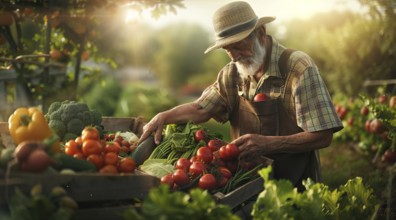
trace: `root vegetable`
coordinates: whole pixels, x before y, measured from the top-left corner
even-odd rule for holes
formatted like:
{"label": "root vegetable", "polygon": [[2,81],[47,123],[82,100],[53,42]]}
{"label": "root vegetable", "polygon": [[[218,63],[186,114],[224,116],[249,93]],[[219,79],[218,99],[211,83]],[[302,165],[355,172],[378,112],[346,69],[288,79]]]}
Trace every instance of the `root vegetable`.
{"label": "root vegetable", "polygon": [[18,145],[15,150],[14,155],[18,162],[22,162],[26,160],[33,151],[39,148],[40,149],[44,149],[44,144],[40,141],[23,141],[22,143],[18,144]]}
{"label": "root vegetable", "polygon": [[27,158],[27,159],[21,162],[20,164],[20,168],[22,171],[35,172],[41,172],[45,171],[48,167],[55,163],[54,162],[43,149],[42,149],[36,148],[38,149],[33,150]]}

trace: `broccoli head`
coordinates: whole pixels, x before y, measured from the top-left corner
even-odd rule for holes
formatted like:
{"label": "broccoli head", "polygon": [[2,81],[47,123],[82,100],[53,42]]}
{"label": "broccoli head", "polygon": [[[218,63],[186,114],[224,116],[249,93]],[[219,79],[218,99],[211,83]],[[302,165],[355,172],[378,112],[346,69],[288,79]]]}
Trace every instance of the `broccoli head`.
{"label": "broccoli head", "polygon": [[60,108],[62,104],[61,102],[53,102],[53,104],[52,102],[50,106],[49,106],[47,114],[51,115],[51,114]]}
{"label": "broccoli head", "polygon": [[92,124],[97,125],[101,125],[102,120],[102,116],[100,112],[96,110],[92,110],[91,112],[90,110],[92,120]]}
{"label": "broccoli head", "polygon": [[72,119],[67,123],[67,132],[69,133],[73,133],[77,135],[81,135],[81,132],[84,128],[85,127],[82,121],[76,118]]}
{"label": "broccoli head", "polygon": [[67,128],[65,124],[60,120],[50,120],[48,124],[51,129],[62,139],[66,133],[67,132]]}
{"label": "broccoli head", "polygon": [[[83,103],[79,103],[75,101],[66,100],[61,102],[54,102],[51,104],[48,112],[45,116],[48,122],[62,140],[64,141],[67,133],[74,134],[78,136],[81,135],[81,131],[87,126],[101,126],[102,118],[101,113],[96,110],[90,110],[87,104]],[[69,138],[72,135],[67,135]]]}
{"label": "broccoli head", "polygon": [[73,133],[66,133],[63,139],[66,143],[67,141],[76,139],[76,138],[79,136]]}

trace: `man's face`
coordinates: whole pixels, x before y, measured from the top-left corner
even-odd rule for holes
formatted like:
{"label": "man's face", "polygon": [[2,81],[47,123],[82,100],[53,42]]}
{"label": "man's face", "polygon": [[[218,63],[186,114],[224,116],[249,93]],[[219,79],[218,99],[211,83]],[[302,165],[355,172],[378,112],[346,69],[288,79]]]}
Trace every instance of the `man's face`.
{"label": "man's face", "polygon": [[252,34],[243,40],[227,46],[223,47],[223,48],[227,53],[232,60],[237,66],[239,72],[244,79],[249,75],[254,75],[261,66],[263,62],[266,53],[265,46],[261,44],[256,34]]}
{"label": "man's face", "polygon": [[228,45],[222,48],[227,52],[227,53],[233,62],[237,62],[240,61],[244,63],[249,64],[248,62],[249,58],[253,56],[254,54],[254,47],[253,49],[254,43],[254,39],[256,39],[255,34],[250,34],[249,36],[242,40],[238,42]]}

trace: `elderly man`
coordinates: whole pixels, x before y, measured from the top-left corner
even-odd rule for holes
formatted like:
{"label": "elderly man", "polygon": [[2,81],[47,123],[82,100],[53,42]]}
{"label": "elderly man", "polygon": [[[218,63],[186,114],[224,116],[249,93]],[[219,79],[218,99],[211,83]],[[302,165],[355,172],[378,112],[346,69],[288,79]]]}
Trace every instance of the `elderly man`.
{"label": "elderly man", "polygon": [[[237,1],[227,4],[216,11],[213,17],[213,23],[217,41],[204,52],[207,53],[215,49],[224,49],[232,61],[222,68],[218,75],[217,80],[204,91],[200,98],[194,102],[181,105],[167,111],[157,114],[150,122],[145,125],[141,140],[145,139],[154,132],[155,142],[159,144],[164,125],[171,123],[185,123],[189,121],[201,123],[213,118],[219,122],[230,122],[232,142],[237,145],[240,151],[240,159],[250,161],[261,155],[274,159],[274,179],[289,179],[299,190],[303,190],[302,180],[309,178],[315,181],[320,181],[319,160],[317,150],[329,146],[332,140],[333,133],[342,129],[342,123],[337,115],[326,87],[313,60],[306,54],[300,51],[294,51],[287,49],[266,33],[265,25],[276,18],[270,17],[258,18],[249,3]],[[264,93],[267,100],[260,102],[255,102],[254,97],[260,93]]]}

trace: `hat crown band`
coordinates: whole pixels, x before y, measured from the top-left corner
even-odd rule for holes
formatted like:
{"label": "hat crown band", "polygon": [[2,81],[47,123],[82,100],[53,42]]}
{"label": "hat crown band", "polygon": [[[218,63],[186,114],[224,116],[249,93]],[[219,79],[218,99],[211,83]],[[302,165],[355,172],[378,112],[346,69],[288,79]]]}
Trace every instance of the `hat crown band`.
{"label": "hat crown band", "polygon": [[244,2],[236,2],[228,5],[223,8],[219,9],[215,14],[213,19],[214,29],[216,33],[219,33],[217,35],[222,32],[247,23],[255,19],[257,19],[257,16],[253,10],[250,6],[250,5]]}
{"label": "hat crown band", "polygon": [[241,24],[240,25],[229,28],[218,33],[217,36],[219,38],[223,38],[229,36],[231,36],[238,33],[245,31],[254,27],[257,21],[257,17],[252,20],[245,23]]}

